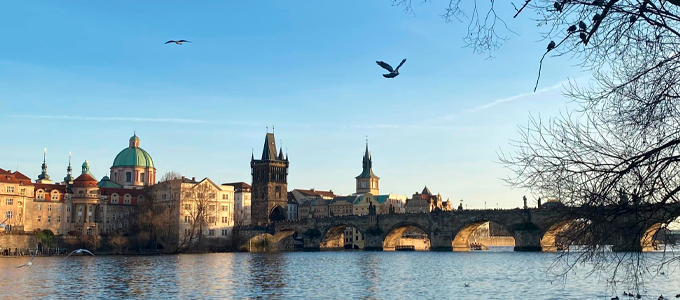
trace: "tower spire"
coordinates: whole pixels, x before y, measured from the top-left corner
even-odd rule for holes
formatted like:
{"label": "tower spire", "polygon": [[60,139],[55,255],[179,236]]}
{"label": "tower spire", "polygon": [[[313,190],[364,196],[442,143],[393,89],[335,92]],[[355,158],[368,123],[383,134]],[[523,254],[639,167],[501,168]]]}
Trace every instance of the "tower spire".
{"label": "tower spire", "polygon": [[64,181],[66,184],[70,184],[72,183],[74,179],[72,175],[71,158],[72,156],[70,151],[69,153],[69,163],[67,169],[67,175],[64,179]]}
{"label": "tower spire", "polygon": [[47,173],[46,154],[46,148],[44,148],[44,157],[42,167],[42,171],[37,180],[35,181],[38,183],[51,183],[50,178],[50,177]]}

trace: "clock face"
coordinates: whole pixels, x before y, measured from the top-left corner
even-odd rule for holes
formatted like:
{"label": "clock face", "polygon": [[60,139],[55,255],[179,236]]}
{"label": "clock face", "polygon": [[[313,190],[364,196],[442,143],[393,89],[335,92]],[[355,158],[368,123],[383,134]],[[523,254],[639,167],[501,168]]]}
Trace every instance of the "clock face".
{"label": "clock face", "polygon": [[361,188],[366,188],[366,182],[361,182]]}

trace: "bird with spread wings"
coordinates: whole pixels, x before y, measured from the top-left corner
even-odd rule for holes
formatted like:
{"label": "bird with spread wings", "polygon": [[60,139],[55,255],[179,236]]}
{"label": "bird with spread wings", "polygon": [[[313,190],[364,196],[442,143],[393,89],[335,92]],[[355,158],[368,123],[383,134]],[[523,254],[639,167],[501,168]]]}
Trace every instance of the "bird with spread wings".
{"label": "bird with spread wings", "polygon": [[32,261],[35,257],[38,251],[36,247],[36,250],[30,260],[24,264],[20,266],[15,267],[18,268],[27,267],[32,265]]}
{"label": "bird with spread wings", "polygon": [[191,42],[186,40],[180,39],[182,40],[176,40],[178,41],[172,40],[168,40],[170,41],[165,42],[165,44],[174,43],[178,45],[182,45],[182,43],[191,43]]}
{"label": "bird with spread wings", "polygon": [[383,68],[390,72],[391,73],[385,74],[382,75],[386,78],[393,78],[399,75],[399,68],[405,63],[406,59],[405,57],[397,67],[398,68],[394,69],[388,64],[382,61],[376,61],[377,64]]}
{"label": "bird with spread wings", "polygon": [[87,253],[93,256],[96,256],[93,253],[86,249],[78,249],[73,251],[65,258],[67,258],[74,254],[78,254]]}

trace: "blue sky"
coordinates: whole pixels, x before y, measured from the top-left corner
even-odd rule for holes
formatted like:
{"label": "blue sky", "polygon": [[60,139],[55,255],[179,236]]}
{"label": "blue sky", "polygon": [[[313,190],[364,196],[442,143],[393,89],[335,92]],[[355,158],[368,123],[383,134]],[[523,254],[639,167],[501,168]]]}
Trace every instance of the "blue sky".
{"label": "blue sky", "polygon": [[[511,151],[509,140],[517,137],[517,125],[526,124],[528,114],[552,117],[568,106],[561,87],[565,80],[589,76],[574,65],[579,61],[566,58],[546,58],[538,93],[532,93],[539,61],[547,45],[530,19],[512,19],[512,6],[498,8],[517,35],[504,32],[511,39],[490,59],[462,46],[466,23],[446,24],[439,16],[445,7],[441,1],[417,6],[413,16],[385,1],[347,1],[139,1],[94,2],[58,1],[2,1],[0,64],[0,116],[4,121],[4,147],[0,147],[0,168],[18,170],[35,179],[40,172],[43,147],[48,149],[49,175],[63,179],[70,150],[77,168],[87,158],[96,177],[106,176],[116,154],[125,147],[135,130],[143,148],[151,154],[160,175],[168,170],[221,182],[250,181],[249,161],[252,147],[258,156],[262,150],[266,126],[276,125],[276,136],[288,151],[291,161],[289,188],[317,188],[346,194],[354,192],[354,177],[361,172],[361,155],[368,135],[376,174],[381,177],[381,193],[413,194],[427,184],[431,190],[453,200],[464,199],[468,207],[520,206],[525,190],[510,189],[501,179],[509,174],[497,161],[498,150]],[[397,79],[385,79],[376,59],[395,65],[403,58],[408,58]],[[169,39],[188,39],[192,44],[163,45]]]}

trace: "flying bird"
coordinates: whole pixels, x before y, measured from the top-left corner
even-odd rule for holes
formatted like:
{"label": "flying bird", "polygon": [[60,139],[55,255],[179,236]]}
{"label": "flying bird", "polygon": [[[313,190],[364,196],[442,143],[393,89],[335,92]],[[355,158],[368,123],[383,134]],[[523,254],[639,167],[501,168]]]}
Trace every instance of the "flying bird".
{"label": "flying bird", "polygon": [[386,78],[393,78],[399,75],[399,68],[405,63],[406,59],[405,57],[397,67],[398,68],[394,69],[388,64],[382,61],[376,61],[377,64],[391,73],[388,74],[384,74],[382,75]]}
{"label": "flying bird", "polygon": [[0,222],[0,228],[2,228],[6,227],[5,223],[9,220],[8,219],[7,217],[1,224]]}
{"label": "flying bird", "polygon": [[94,254],[88,250],[86,249],[78,249],[73,251],[65,258],[67,258],[71,256],[73,254],[80,254],[84,252],[89,254],[93,256],[94,256]]}
{"label": "flying bird", "polygon": [[182,45],[182,43],[192,43],[189,41],[185,40],[181,39],[183,40],[176,40],[178,41],[170,40],[164,43],[166,44],[170,43],[174,43],[180,45]]}
{"label": "flying bird", "polygon": [[464,283],[464,287],[470,287],[470,284],[466,283]]}
{"label": "flying bird", "polygon": [[18,268],[27,267],[32,265],[32,261],[35,257],[37,253],[37,248],[30,260],[23,265],[15,267]]}

